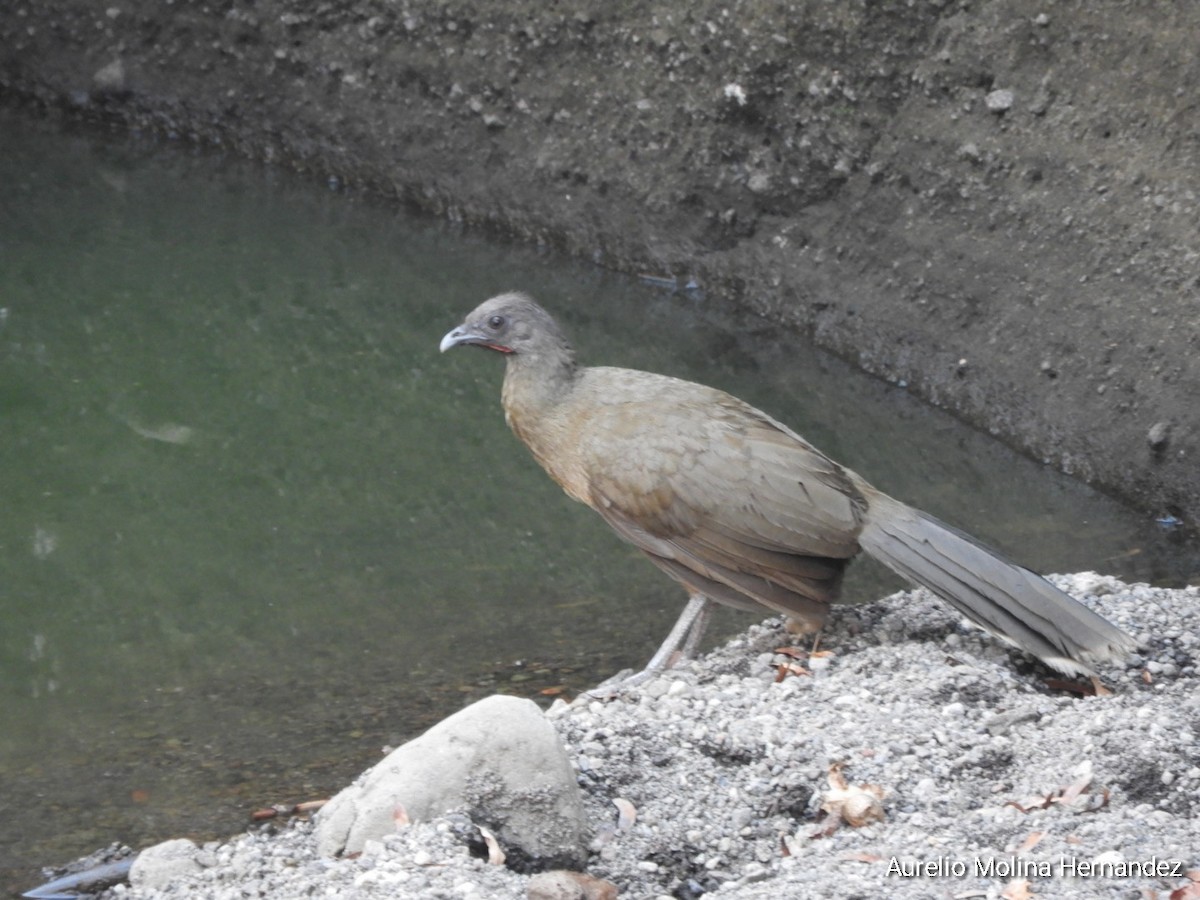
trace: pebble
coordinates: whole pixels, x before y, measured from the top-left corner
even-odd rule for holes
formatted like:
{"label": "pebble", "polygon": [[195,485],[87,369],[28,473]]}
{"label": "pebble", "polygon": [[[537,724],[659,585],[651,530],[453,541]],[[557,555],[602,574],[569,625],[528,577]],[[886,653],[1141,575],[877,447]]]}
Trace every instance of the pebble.
{"label": "pebble", "polygon": [[988,93],[985,98],[985,105],[990,112],[997,113],[1002,113],[1008,111],[1013,106],[1015,98],[1012,90],[1002,89],[998,89]]}
{"label": "pebble", "polygon": [[126,71],[122,60],[116,59],[95,72],[93,76],[93,83],[97,89],[104,91],[111,91],[115,92],[124,90],[126,86]]}
{"label": "pebble", "polygon": [[1157,451],[1165,448],[1168,442],[1170,427],[1168,423],[1160,421],[1154,424],[1149,430],[1147,434],[1147,442],[1151,448]]}

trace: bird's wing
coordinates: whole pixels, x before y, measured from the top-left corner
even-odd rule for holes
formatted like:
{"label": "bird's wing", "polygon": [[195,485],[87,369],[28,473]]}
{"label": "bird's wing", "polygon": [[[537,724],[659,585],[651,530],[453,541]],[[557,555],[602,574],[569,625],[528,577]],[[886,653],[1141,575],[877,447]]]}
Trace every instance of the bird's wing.
{"label": "bird's wing", "polygon": [[742,591],[768,607],[782,605],[763,598],[760,580],[825,603],[835,594],[845,560],[857,553],[863,501],[844,471],[784,426],[729,395],[689,385],[678,390],[665,389],[650,397],[603,405],[590,412],[579,445],[592,506],[622,535],[647,552]]}

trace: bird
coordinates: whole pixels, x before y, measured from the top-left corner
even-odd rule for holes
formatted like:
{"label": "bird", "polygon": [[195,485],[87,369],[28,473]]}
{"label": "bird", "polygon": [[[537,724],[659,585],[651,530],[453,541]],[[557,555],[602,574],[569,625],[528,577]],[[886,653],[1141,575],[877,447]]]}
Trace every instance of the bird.
{"label": "bird", "polygon": [[1007,559],[969,535],[877,489],[853,471],[831,460],[797,433],[759,409],[719,389],[670,376],[623,368],[581,365],[568,338],[554,318],[528,294],[509,291],[486,300],[440,340],[440,352],[468,345],[493,351],[506,359],[501,399],[507,425],[569,497],[592,508],[622,538],[688,591],[688,604],[644,670],[620,683],[619,688],[635,685],[696,651],[714,602],[743,610],[782,614],[794,620],[799,631],[819,634],[839,593],[847,564],[863,551],[909,581],[932,592],[972,622],[1065,675],[1095,675],[1095,665],[1124,657],[1136,647],[1135,639],[1034,572]]}

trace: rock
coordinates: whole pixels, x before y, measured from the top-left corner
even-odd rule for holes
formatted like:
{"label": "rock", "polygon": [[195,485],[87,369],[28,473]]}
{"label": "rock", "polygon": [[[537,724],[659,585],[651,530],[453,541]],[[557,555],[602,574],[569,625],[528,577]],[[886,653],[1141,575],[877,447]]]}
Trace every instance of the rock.
{"label": "rock", "polygon": [[1114,577],[1094,572],[1080,572],[1070,577],[1069,593],[1077,594],[1088,594],[1098,596],[1102,596],[1114,593],[1120,587],[1120,583]]}
{"label": "rock", "polygon": [[103,91],[119,92],[126,89],[126,76],[124,64],[121,59],[116,59],[95,72],[93,76],[93,82],[96,88]]}
{"label": "rock", "polygon": [[1011,90],[999,89],[988,93],[985,98],[985,103],[988,110],[994,113],[1003,113],[1010,109],[1014,103],[1014,95]]}
{"label": "rock", "polygon": [[198,860],[199,848],[191,840],[175,838],[142,850],[133,864],[129,874],[129,880],[132,886],[139,889],[156,889],[165,888],[182,878],[199,873],[203,868]]}
{"label": "rock", "polygon": [[530,880],[528,891],[528,900],[583,900],[584,894],[582,887],[571,877],[574,873],[562,870],[540,873]]}
{"label": "rock", "polygon": [[488,827],[505,847],[516,848],[534,858],[575,866],[585,859],[587,838],[580,795],[571,766],[554,729],[533,701],[496,695],[469,706],[397,749],[331,800],[317,816],[316,834],[319,852],[326,856],[360,851],[367,840],[377,840],[396,831],[398,809],[412,822],[426,821],[452,811],[466,812],[474,823]]}
{"label": "rock", "polygon": [[990,735],[995,736],[1007,733],[1015,726],[1034,721],[1038,718],[1037,713],[1025,709],[993,715],[983,722],[984,727]]}
{"label": "rock", "polygon": [[528,900],[617,900],[618,890],[612,883],[584,873],[562,870],[540,873],[529,881]]}
{"label": "rock", "polygon": [[752,174],[749,178],[747,184],[749,190],[756,194],[765,194],[769,192],[771,187],[771,180],[769,174],[764,172],[759,171]]}
{"label": "rock", "polygon": [[1159,421],[1150,428],[1147,435],[1147,441],[1151,449],[1155,451],[1162,451],[1168,443],[1170,426],[1167,422]]}

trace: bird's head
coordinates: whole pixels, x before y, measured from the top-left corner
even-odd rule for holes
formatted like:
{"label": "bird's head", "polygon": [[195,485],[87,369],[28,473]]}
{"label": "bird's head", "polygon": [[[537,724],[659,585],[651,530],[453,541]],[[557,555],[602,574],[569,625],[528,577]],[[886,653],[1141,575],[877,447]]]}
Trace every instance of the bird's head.
{"label": "bird's head", "polygon": [[439,345],[442,352],[457,346],[471,345],[483,347],[513,357],[518,356],[535,357],[541,355],[561,356],[564,350],[570,356],[570,347],[554,319],[531,298],[523,293],[505,293],[487,300],[466,316],[463,323],[445,335]]}

